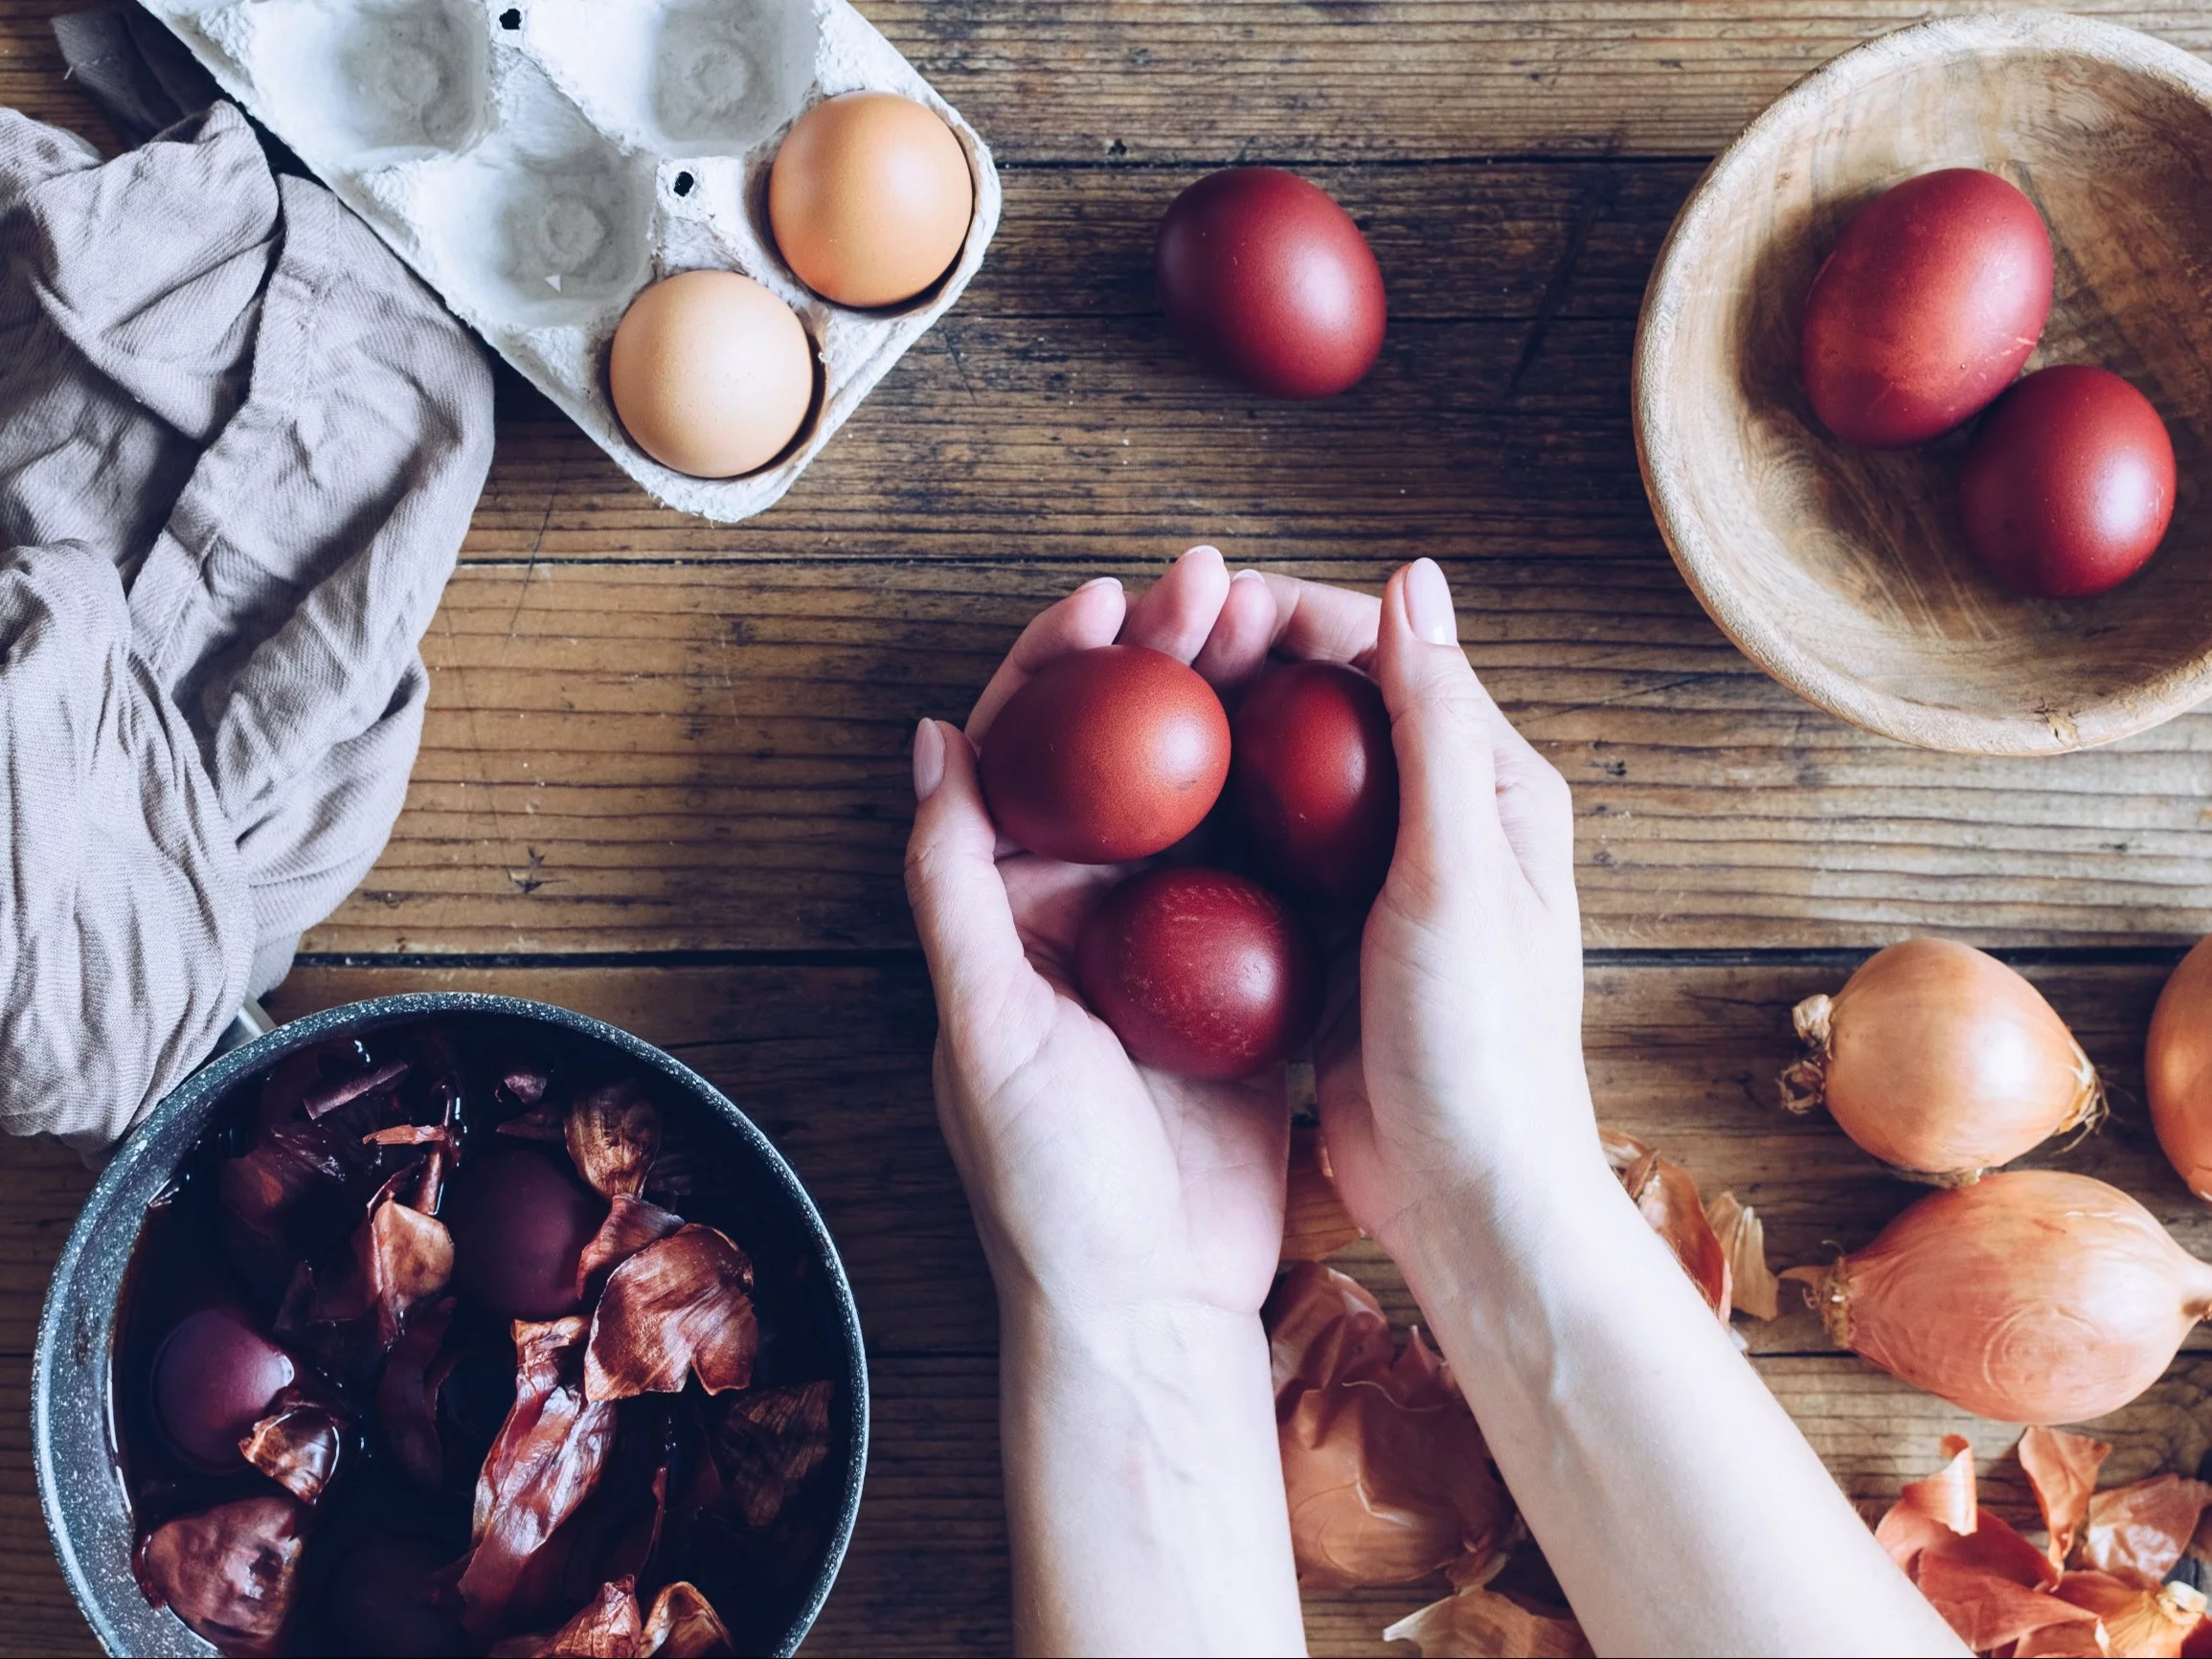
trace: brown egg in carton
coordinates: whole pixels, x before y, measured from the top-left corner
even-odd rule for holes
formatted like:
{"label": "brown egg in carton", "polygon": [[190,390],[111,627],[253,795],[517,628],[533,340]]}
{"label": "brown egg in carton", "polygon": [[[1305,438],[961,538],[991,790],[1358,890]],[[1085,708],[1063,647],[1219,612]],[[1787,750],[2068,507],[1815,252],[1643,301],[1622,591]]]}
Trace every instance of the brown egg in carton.
{"label": "brown egg in carton", "polygon": [[[146,0],[234,98],[280,137],[520,372],[578,422],[631,477],[670,506],[727,523],[773,505],[897,359],[958,298],[980,266],[1001,213],[1001,191],[988,146],[902,56],[843,0]],[[769,170],[790,123],[822,100],[859,90],[896,93],[933,109],[955,133],[972,172],[975,204],[965,242],[945,277],[906,305],[872,312],[834,305],[806,288],[778,255],[765,212]],[[813,409],[787,451],[764,468],[738,479],[697,479],[659,464],[627,437],[608,397],[605,366],[611,337],[631,301],[654,280],[692,269],[731,269],[756,280],[794,308],[814,346],[819,381]]]}

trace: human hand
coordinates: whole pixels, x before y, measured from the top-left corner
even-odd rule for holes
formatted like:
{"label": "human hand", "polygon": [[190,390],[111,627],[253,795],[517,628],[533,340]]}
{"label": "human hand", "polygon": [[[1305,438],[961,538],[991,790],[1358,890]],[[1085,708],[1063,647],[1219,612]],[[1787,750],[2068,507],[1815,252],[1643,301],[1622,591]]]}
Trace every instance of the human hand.
{"label": "human hand", "polygon": [[1419,1239],[1459,1234],[1459,1226],[1420,1226],[1423,1212],[1451,1212],[1473,1185],[1525,1200],[1606,1176],[1583,1065],[1581,948],[1573,878],[1571,803],[1564,779],[1512,727],[1474,675],[1459,645],[1449,589],[1438,567],[1424,558],[1393,574],[1380,603],[1330,589],[1306,588],[1299,605],[1340,639],[1356,639],[1365,617],[1372,644],[1348,658],[1377,679],[1391,717],[1401,791],[1400,832],[1387,881],[1364,923],[1354,976],[1339,968],[1316,1042],[1317,1082],[1325,1140],[1340,1195],[1353,1219],[1402,1261]]}
{"label": "human hand", "polygon": [[1035,617],[981,696],[964,733],[942,722],[923,721],[914,751],[918,811],[907,861],[907,885],[937,993],[940,1021],[934,1074],[940,1121],[967,1191],[1002,1299],[1041,1297],[1059,1311],[1185,1306],[1253,1314],[1267,1295],[1281,1241],[1288,1126],[1281,1068],[1234,1083],[1189,1082],[1137,1065],[1073,989],[1074,940],[1091,908],[1131,866],[1079,866],[1037,857],[1000,841],[979,791],[975,750],[1012,693],[1054,658],[1117,640],[1158,649],[1190,663],[1220,690],[1232,691],[1258,671],[1279,629],[1271,587],[1250,572],[1232,581],[1218,551],[1198,548],[1133,603],[1110,577],[1087,585]]}

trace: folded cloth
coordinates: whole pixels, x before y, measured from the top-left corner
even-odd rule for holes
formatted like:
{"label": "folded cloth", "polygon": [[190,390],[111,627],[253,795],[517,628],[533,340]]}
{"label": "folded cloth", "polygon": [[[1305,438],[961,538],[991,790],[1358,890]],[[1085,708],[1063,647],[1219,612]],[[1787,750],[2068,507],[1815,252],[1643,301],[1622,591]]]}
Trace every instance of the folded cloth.
{"label": "folded cloth", "polygon": [[428,681],[418,651],[489,465],[490,378],[475,343],[358,219],[311,180],[273,175],[253,131],[233,107],[219,102],[110,163],[64,132],[0,109],[0,1130],[57,1133],[92,1153],[115,1140],[207,1054],[241,1001],[283,977],[303,931],[335,908],[382,851],[416,755]]}

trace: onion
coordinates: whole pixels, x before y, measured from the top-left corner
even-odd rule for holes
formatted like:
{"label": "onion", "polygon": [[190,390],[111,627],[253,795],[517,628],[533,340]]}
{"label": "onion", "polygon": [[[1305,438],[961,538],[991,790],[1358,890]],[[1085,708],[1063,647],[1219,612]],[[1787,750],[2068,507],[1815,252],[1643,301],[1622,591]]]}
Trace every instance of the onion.
{"label": "onion", "polygon": [[2175,970],[2162,992],[2151,1020],[2146,1052],[2146,1077],[2152,1121],[2160,1145],[2184,1182],[2201,1198],[2212,1199],[2212,937],[2200,942]]}
{"label": "onion", "polygon": [[1826,1267],[1796,1267],[1782,1276],[1808,1283],[1833,1339],[1902,1379],[1979,1415],[2004,1422],[2048,1424],[2097,1418],[2128,1403],[2158,1379],[2194,1325],[2212,1310],[2212,1267],[2182,1250],[2151,1214],[2128,1195],[2097,1179],[2062,1171],[2010,1172],[1922,1199],[1892,1221],[1867,1247]]}
{"label": "onion", "polygon": [[1975,1180],[1983,1170],[2007,1163],[2057,1132],[2094,1126],[2104,1113],[2104,1091],[2097,1073],[2061,1019],[2026,979],[1984,953],[1952,941],[1918,937],[1888,947],[1865,961],[1836,996],[1815,995],[1796,1005],[1793,1020],[1809,1054],[1782,1074],[1783,1104],[1797,1113],[1822,1103],[1855,1143],[1906,1177],[1947,1187]]}

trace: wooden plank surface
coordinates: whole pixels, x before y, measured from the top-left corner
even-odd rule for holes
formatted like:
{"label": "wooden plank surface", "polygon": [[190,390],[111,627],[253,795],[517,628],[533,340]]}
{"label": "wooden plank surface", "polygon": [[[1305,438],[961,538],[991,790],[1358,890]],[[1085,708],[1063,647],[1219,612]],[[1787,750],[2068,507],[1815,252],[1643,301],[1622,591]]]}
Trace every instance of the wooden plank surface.
{"label": "wooden plank surface", "polygon": [[[1377,158],[1405,161],[1524,154],[1709,155],[1788,85],[1851,44],[1932,14],[1975,9],[1971,0],[1859,0],[1848,8],[1815,0],[866,0],[861,9],[984,134],[1004,165],[1023,166]],[[0,14],[0,101],[39,112],[70,107],[54,89],[60,64],[42,25],[81,0],[5,0]],[[2186,0],[2149,5],[2079,0],[2065,9],[2148,30],[2199,51],[2212,49],[2212,21]]]}
{"label": "wooden plank surface", "polygon": [[[962,713],[1027,614],[1094,572],[1150,580],[1159,558],[1040,565],[975,559],[752,566],[475,566],[458,574],[424,647],[434,671],[432,710],[405,815],[384,860],[308,945],[326,953],[902,948],[912,940],[899,870],[911,802],[906,749],[918,715]],[[1564,557],[1450,561],[1472,655],[1513,715],[1575,785],[1585,931],[1591,945],[1621,948],[1847,946],[1939,927],[1989,945],[2178,945],[2212,928],[2212,843],[2202,832],[2212,787],[2212,715],[2193,715],[2108,750],[2048,759],[1994,760],[1930,754],[1863,734],[1804,706],[1727,646],[1665,564],[1598,564]],[[1275,567],[1371,587],[1388,568],[1379,559],[1275,559]]]}
{"label": "wooden plank surface", "polygon": [[[863,9],[990,138],[1005,171],[1006,221],[981,280],[879,389],[781,506],[745,527],[711,527],[658,508],[515,376],[502,372],[493,476],[426,650],[435,684],[423,753],[393,847],[274,1001],[282,1013],[421,985],[496,989],[580,1006],[673,1046],[753,1110],[818,1194],[853,1272],[870,1339],[879,1429],[860,1534],[813,1650],[1003,1651],[1008,1633],[988,1282],[928,1106],[929,1003],[896,873],[908,809],[904,746],[917,714],[959,712],[1030,611],[1093,573],[1145,580],[1189,540],[1217,540],[1235,559],[1372,588],[1395,562],[1425,552],[1448,564],[1478,665],[1575,786],[1590,943],[1591,1074],[1605,1114],[1760,1207],[1780,1263],[1860,1243],[1910,1198],[1819,1120],[1787,1120],[1770,1103],[1794,998],[1836,984],[1866,945],[1929,928],[2015,949],[2120,1087],[2114,1123],[2063,1161],[2136,1190],[2200,1253],[2212,1252],[2212,1219],[2166,1174],[2143,1128],[2136,1079],[2143,1017],[2176,948],[2212,927],[2212,715],[2195,715],[2116,749],[2047,762],[1960,761],[1871,740],[1805,706],[1747,666],[1684,593],[1649,522],[1627,427],[1627,348],[1650,259],[1704,160],[1785,85],[1852,42],[1953,5],[1723,0],[862,0]],[[1297,166],[1352,209],[1386,267],[1393,322],[1383,364],[1353,395],[1318,406],[1260,406],[1194,373],[1168,337],[1149,287],[1149,244],[1160,209],[1200,171],[1241,159]],[[34,1512],[24,1397],[29,1349],[48,1270],[90,1177],[55,1147],[20,1146],[0,1197],[0,1654],[89,1650]],[[1874,1504],[1932,1465],[1937,1435],[1967,1427],[1988,1460],[2009,1440],[1836,1354],[1803,1313],[1754,1331],[1755,1361],[1853,1495]],[[2194,1355],[2113,1424],[2114,1477],[2197,1466],[2206,1453],[2212,1356]],[[0,101],[111,142],[89,101],[62,78],[46,20],[82,0],[0,0]],[[1435,1592],[1423,1585],[1313,1601],[1316,1652],[1381,1652],[1380,1627]],[[2081,5],[2211,54],[2201,7]],[[1389,1265],[1357,1245],[1344,1263],[1411,1317]],[[1994,1462],[1991,1501],[2025,1519],[2018,1468]]]}

